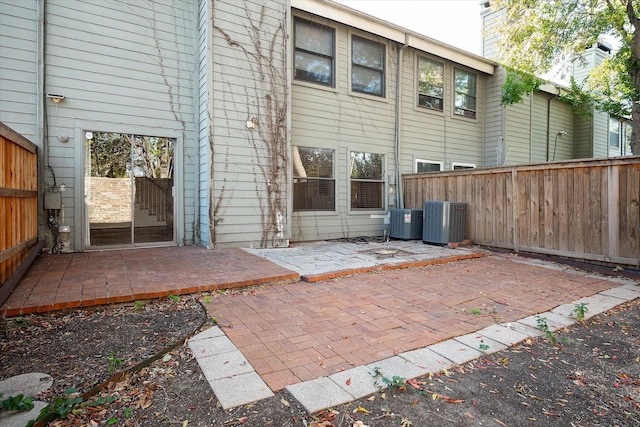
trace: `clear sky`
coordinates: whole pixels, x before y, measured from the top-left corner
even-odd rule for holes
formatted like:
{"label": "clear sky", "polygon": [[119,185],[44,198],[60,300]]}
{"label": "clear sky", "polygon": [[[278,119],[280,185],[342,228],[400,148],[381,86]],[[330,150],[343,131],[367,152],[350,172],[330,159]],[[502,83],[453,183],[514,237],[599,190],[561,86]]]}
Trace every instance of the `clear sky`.
{"label": "clear sky", "polygon": [[416,32],[479,55],[481,51],[481,35],[480,2],[476,0],[333,0],[337,2]]}

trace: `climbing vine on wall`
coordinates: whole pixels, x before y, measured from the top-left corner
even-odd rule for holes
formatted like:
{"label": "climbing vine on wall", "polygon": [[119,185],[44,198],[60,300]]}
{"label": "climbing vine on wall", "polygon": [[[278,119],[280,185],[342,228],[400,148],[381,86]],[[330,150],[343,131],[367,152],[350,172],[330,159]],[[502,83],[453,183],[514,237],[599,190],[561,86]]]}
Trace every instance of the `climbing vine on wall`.
{"label": "climbing vine on wall", "polygon": [[279,22],[268,15],[265,4],[259,6],[259,11],[251,11],[246,2],[244,10],[247,19],[244,26],[248,40],[243,33],[242,42],[233,38],[231,34],[214,23],[213,28],[223,36],[229,46],[241,52],[245,60],[252,79],[245,79],[246,112],[249,119],[255,126],[247,131],[247,138],[253,152],[255,173],[254,177],[255,191],[260,211],[261,225],[261,247],[278,246],[286,245],[288,162],[289,155],[287,122],[288,100],[288,87],[286,61],[286,47],[288,35],[286,29],[286,10],[283,5]]}

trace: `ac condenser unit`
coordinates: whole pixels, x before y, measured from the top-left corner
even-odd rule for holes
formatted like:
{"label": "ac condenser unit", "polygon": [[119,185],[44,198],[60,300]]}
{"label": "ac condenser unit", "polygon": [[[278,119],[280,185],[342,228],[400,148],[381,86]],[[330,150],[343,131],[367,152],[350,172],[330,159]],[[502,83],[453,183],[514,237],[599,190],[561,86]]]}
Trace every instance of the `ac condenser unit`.
{"label": "ac condenser unit", "polygon": [[422,239],[424,243],[445,244],[464,241],[466,232],[466,204],[458,202],[438,201],[426,201],[424,205],[423,234]]}
{"label": "ac condenser unit", "polygon": [[420,209],[390,209],[390,221],[391,225],[390,236],[392,238],[404,240],[417,240],[421,238],[423,226],[423,211]]}

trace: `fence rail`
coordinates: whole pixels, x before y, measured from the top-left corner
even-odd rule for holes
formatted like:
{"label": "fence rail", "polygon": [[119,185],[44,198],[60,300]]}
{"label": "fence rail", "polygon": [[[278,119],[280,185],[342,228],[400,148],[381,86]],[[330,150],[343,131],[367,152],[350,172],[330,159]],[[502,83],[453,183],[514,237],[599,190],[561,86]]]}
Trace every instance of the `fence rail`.
{"label": "fence rail", "polygon": [[37,147],[25,138],[0,122],[0,306],[4,300],[3,295],[8,295],[8,280],[20,266],[27,257],[38,241],[37,216],[38,195],[37,182]]}
{"label": "fence rail", "polygon": [[610,159],[569,161],[564,162],[407,175],[403,175],[403,194],[405,208],[421,208],[424,201],[433,200],[464,202],[468,204],[467,237],[479,244],[530,252],[640,267],[640,156]]}

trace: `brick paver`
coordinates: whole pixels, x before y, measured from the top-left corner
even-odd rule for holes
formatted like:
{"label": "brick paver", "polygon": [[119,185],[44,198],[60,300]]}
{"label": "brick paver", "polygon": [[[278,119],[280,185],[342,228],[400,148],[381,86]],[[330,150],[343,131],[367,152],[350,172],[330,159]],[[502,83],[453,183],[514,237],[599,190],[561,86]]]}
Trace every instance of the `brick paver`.
{"label": "brick paver", "polygon": [[289,385],[329,375],[481,329],[497,322],[509,322],[552,309],[557,306],[617,286],[614,282],[569,270],[550,269],[539,265],[523,263],[516,256],[492,256],[431,266],[345,277],[313,283],[299,282],[285,283],[237,293],[217,294],[205,304],[208,311],[271,389],[280,390]]}
{"label": "brick paver", "polygon": [[162,297],[172,294],[176,295],[227,288],[247,286],[299,278],[299,274],[240,249],[208,250],[201,247],[180,247],[151,248],[115,251],[93,252],[53,255],[48,254],[37,258],[4,305],[0,309],[0,316],[11,316],[71,308],[84,307]]}

